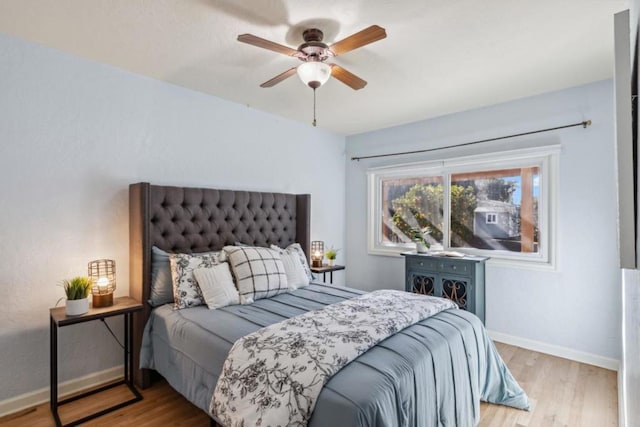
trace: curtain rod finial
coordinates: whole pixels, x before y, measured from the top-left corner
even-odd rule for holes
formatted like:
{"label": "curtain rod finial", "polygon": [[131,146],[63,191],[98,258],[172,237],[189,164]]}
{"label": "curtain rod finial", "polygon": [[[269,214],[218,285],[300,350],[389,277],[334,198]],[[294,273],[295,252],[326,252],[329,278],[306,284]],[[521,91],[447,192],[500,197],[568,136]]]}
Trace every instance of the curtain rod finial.
{"label": "curtain rod finial", "polygon": [[583,128],[586,128],[592,124],[592,121],[591,120],[587,120],[583,122]]}

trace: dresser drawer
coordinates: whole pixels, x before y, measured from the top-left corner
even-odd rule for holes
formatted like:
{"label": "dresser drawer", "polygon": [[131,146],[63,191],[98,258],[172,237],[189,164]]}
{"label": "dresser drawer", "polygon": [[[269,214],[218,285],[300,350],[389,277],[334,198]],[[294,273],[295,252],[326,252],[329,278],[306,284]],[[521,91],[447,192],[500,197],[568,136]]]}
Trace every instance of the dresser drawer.
{"label": "dresser drawer", "polygon": [[440,272],[460,275],[467,276],[471,276],[474,267],[474,263],[462,262],[450,260],[443,260],[438,263],[438,269]]}
{"label": "dresser drawer", "polygon": [[415,269],[437,271],[437,262],[431,258],[414,256],[415,257],[406,257],[406,264],[407,270],[411,270]]}

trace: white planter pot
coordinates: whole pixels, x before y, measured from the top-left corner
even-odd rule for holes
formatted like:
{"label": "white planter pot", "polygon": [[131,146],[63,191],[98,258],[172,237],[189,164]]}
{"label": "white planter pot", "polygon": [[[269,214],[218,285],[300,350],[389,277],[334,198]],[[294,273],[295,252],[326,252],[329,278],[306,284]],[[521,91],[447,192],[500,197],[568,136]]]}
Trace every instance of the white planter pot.
{"label": "white planter pot", "polygon": [[416,242],[416,252],[419,253],[428,253],[428,248],[423,244],[419,242]]}
{"label": "white planter pot", "polygon": [[328,259],[327,261],[327,265],[329,266],[333,266],[334,264],[334,260],[332,259]]}
{"label": "white planter pot", "polygon": [[66,300],[65,309],[67,316],[75,316],[84,314],[89,311],[89,298],[86,298],[78,300]]}

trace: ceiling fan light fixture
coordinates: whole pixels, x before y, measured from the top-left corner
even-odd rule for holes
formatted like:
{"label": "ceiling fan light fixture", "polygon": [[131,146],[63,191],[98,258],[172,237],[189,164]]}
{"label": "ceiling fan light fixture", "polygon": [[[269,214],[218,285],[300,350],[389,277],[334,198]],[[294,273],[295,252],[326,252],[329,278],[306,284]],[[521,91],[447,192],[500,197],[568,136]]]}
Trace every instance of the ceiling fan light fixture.
{"label": "ceiling fan light fixture", "polygon": [[315,89],[327,82],[331,75],[331,66],[323,62],[313,61],[303,63],[297,67],[297,73],[303,83],[311,88]]}

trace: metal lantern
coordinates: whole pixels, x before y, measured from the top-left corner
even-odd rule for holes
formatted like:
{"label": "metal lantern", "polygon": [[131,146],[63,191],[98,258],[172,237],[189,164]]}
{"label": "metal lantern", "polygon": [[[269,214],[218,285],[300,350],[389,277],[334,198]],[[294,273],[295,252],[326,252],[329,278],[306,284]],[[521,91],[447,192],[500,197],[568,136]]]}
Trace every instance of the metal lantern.
{"label": "metal lantern", "polygon": [[322,267],[324,255],[324,241],[311,241],[311,255],[312,267]]}
{"label": "metal lantern", "polygon": [[91,261],[88,265],[88,275],[91,279],[93,283],[91,291],[92,293],[92,303],[93,307],[105,307],[113,305],[113,293],[116,288],[116,274],[115,261],[113,260],[102,259]]}

